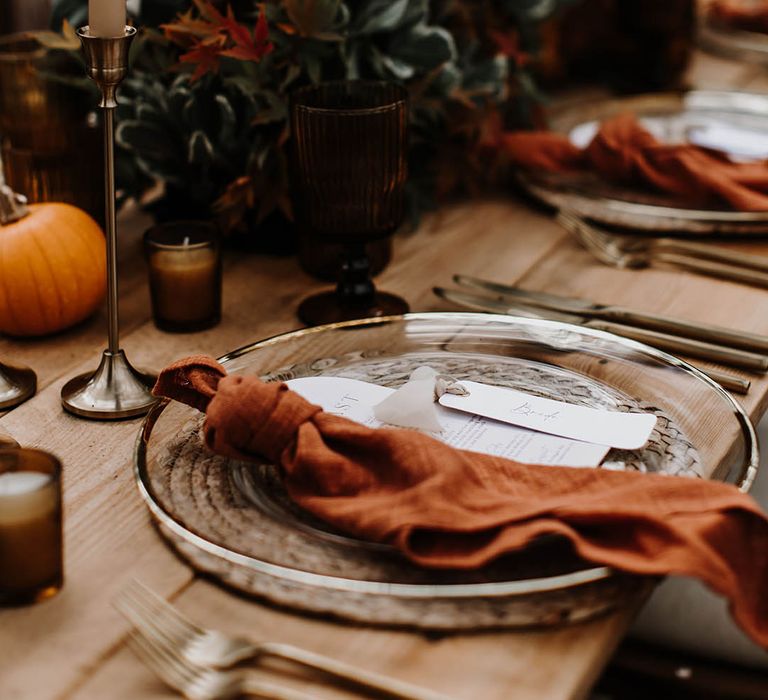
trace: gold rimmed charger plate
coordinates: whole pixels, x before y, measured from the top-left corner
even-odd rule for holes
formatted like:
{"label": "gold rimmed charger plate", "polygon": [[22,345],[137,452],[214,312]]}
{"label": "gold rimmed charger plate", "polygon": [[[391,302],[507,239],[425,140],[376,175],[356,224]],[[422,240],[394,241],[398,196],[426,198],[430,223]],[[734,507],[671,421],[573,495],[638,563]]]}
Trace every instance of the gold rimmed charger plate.
{"label": "gold rimmed charger plate", "polygon": [[[200,442],[201,415],[178,403],[165,403],[154,408],[143,425],[136,447],[136,473],[139,490],[163,536],[192,566],[244,591],[284,605],[368,623],[439,629],[466,629],[543,625],[587,619],[621,604],[652,582],[580,561],[558,537],[541,540],[482,569],[468,572],[428,570],[411,564],[389,546],[356,540],[316,520],[293,505],[283,490],[278,470],[271,464],[246,464],[210,454]],[[636,452],[610,451],[602,468],[642,470],[732,480],[746,490],[754,478],[758,458],[754,432],[744,411],[725,391],[694,368],[660,351],[602,332],[555,322],[471,313],[426,313],[349,322],[293,332],[249,345],[220,359],[231,373],[251,373],[272,381],[319,375],[352,377],[391,386],[402,384],[415,367],[426,363],[460,378],[482,380],[580,404],[618,410],[655,412],[660,419],[648,447]]]}
{"label": "gold rimmed charger plate", "polygon": [[[677,198],[641,189],[612,185],[591,174],[571,174],[565,175],[517,171],[516,178],[523,188],[536,198],[558,209],[566,209],[597,222],[652,233],[671,235],[702,236],[721,235],[768,236],[768,212],[742,212],[720,208],[705,209],[690,206]],[[551,113],[550,126],[554,131],[569,135],[574,144],[585,146],[600,122],[624,112],[631,112],[647,124],[662,141],[673,142],[685,141],[691,129],[717,124],[743,130],[747,133],[768,133],[768,95],[739,92],[694,90],[681,93],[657,93],[624,98],[580,102],[563,107]]]}

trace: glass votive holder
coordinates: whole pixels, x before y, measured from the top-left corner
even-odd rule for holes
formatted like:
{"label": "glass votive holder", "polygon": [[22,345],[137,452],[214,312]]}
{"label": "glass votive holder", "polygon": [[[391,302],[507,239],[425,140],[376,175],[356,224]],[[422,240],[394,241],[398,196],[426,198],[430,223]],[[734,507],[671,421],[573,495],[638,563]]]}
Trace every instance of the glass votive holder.
{"label": "glass votive holder", "polygon": [[17,449],[0,449],[0,606],[13,606],[34,603],[55,595],[63,586],[63,555],[61,489],[61,464],[57,458],[41,450],[21,448]]}
{"label": "glass votive holder", "polygon": [[144,236],[145,251],[148,267],[153,317],[156,326],[162,330],[172,332],[190,332],[199,331],[215,326],[221,320],[221,299],[222,279],[219,235],[216,227],[212,223],[197,221],[178,221],[159,224],[147,230]]}

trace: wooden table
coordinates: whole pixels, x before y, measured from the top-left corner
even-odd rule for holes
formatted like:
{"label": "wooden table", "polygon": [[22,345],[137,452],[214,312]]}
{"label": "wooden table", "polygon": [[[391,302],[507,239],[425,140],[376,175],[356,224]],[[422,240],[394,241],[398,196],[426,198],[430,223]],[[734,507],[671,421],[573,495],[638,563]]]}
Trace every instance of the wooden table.
{"label": "wooden table", "polygon": [[[201,622],[230,631],[297,644],[468,700],[554,700],[585,697],[630,623],[634,609],[624,609],[598,620],[559,629],[434,636],[361,627],[307,617],[235,596],[198,577],[169,550],[153,528],[134,484],[131,456],[140,421],[105,423],[77,419],[62,412],[58,393],[66,379],[95,367],[105,343],[106,323],[103,312],[89,322],[54,338],[24,341],[0,338],[0,356],[31,365],[40,376],[38,396],[0,418],[0,426],[23,444],[54,451],[64,462],[66,585],[58,597],[37,606],[0,612],[0,696],[4,700],[127,700],[175,697],[123,645],[128,627],[110,602],[131,577],[139,578]],[[768,334],[768,292],[667,270],[622,271],[601,266],[576,246],[547,213],[513,199],[456,206],[428,219],[417,234],[398,237],[393,262],[378,280],[380,287],[400,292],[416,311],[449,309],[431,294],[432,285],[447,285],[456,271],[582,297]],[[216,329],[190,335],[169,335],[156,330],[149,319],[148,289],[138,241],[147,220],[135,212],[126,216],[121,235],[121,317],[124,348],[135,365],[159,368],[180,356],[201,352],[216,356],[249,342],[298,327],[294,312],[302,296],[323,286],[301,272],[294,259],[232,255],[226,261],[223,322]],[[713,59],[700,59],[693,67],[692,82],[701,86],[758,88],[766,83],[762,70]],[[768,405],[768,378],[752,376],[754,386],[742,403],[756,421]],[[325,686],[314,696],[341,699],[353,695]],[[768,244],[747,244],[756,252],[768,255]]]}

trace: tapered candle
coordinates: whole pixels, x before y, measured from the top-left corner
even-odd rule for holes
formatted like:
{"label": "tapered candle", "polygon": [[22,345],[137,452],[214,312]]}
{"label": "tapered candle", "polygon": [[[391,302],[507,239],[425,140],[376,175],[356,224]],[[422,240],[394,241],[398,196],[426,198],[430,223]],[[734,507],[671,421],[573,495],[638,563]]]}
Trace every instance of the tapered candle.
{"label": "tapered candle", "polygon": [[126,18],[126,0],[89,0],[89,28],[91,36],[108,37],[122,36],[125,32]]}

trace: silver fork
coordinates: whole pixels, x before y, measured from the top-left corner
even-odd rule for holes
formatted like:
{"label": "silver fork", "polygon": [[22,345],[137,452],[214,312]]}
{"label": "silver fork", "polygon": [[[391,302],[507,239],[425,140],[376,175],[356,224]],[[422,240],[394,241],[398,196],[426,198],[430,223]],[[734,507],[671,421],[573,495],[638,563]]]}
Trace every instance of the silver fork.
{"label": "silver fork", "polygon": [[575,235],[579,242],[601,262],[613,267],[635,269],[650,267],[656,262],[665,263],[690,271],[706,275],[761,287],[768,287],[768,272],[743,267],[730,263],[712,261],[652,247],[639,247],[634,250],[626,250],[610,235],[592,226],[583,220],[567,212],[560,212],[557,217],[558,222],[567,230]]}
{"label": "silver fork", "polygon": [[671,253],[703,259],[738,267],[746,268],[768,273],[768,257],[720,248],[707,243],[700,243],[669,238],[643,237],[628,235],[613,234],[599,227],[589,224],[582,219],[570,213],[563,212],[563,224],[569,222],[575,227],[579,226],[590,230],[594,235],[598,235],[605,243],[606,247],[611,248],[618,254],[623,253]]}
{"label": "silver fork", "polygon": [[247,695],[270,700],[314,700],[311,696],[261,680],[244,671],[223,671],[196,667],[181,658],[173,649],[135,631],[128,636],[127,643],[130,649],[162,680],[190,700],[226,700]]}
{"label": "silver fork", "polygon": [[369,690],[402,700],[449,700],[445,695],[377,674],[289,644],[266,642],[255,642],[247,639],[230,636],[218,631],[201,627],[184,616],[174,607],[138,581],[133,580],[115,600],[115,605],[143,634],[177,650],[179,655],[189,663],[211,668],[228,668],[242,661],[260,659],[264,657],[280,658]]}

